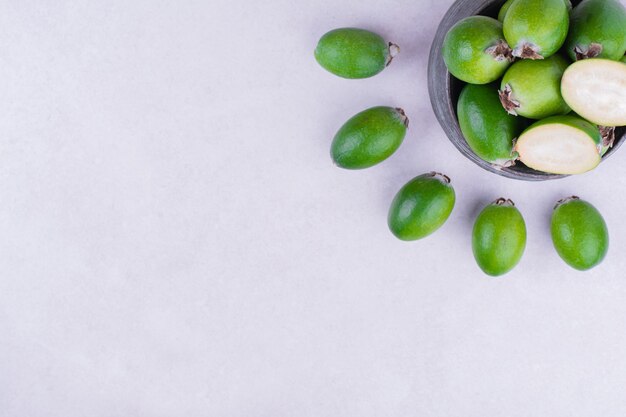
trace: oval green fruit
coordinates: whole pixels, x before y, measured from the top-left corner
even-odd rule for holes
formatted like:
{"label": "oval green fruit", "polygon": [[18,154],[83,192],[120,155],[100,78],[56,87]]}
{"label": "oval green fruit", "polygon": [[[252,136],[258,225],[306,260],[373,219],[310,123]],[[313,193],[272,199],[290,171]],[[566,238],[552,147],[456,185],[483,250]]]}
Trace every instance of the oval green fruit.
{"label": "oval green fruit", "polygon": [[399,51],[398,46],[392,43],[387,43],[382,37],[375,33],[366,30],[354,28],[341,28],[329,32],[322,36],[315,50],[315,58],[320,65],[330,72],[338,76],[349,79],[359,79],[371,77],[379,73],[390,64],[393,58]]}
{"label": "oval green fruit", "polygon": [[496,86],[492,84],[486,85],[477,85],[467,84],[462,90],[457,103],[457,112],[460,128],[468,144],[477,156],[486,161],[499,166],[510,166],[515,158],[512,154],[513,148],[513,141],[526,125],[524,119],[510,115],[503,108],[498,97],[498,91]]}
{"label": "oval green fruit", "polygon": [[567,6],[563,0],[516,0],[510,6],[504,18],[503,25],[503,31],[506,40],[513,50],[513,56],[525,59],[545,59],[556,53],[566,40],[569,24],[569,16]]}
{"label": "oval green fruit", "polygon": [[561,80],[568,64],[561,56],[555,55],[544,60],[521,60],[514,63],[506,72],[501,82],[500,99],[505,110],[514,115],[519,115],[533,119],[541,119],[549,116],[569,113],[570,109],[561,94]]}
{"label": "oval green fruit", "polygon": [[546,118],[533,124],[521,134],[516,143],[515,150],[518,154],[520,161],[529,167],[540,171],[557,174],[580,174],[595,168],[600,162],[604,148],[601,135],[598,127],[577,116],[566,115]]}
{"label": "oval green fruit", "polygon": [[526,226],[522,215],[511,200],[500,198],[488,206],[480,213],[475,222],[472,235],[472,247],[474,256],[479,267],[487,274],[493,276],[500,276],[512,270],[519,262],[524,252],[526,244]]}
{"label": "oval green fruit", "polygon": [[573,10],[570,16],[570,30],[566,42],[565,47],[572,60],[577,60],[596,57],[614,60],[620,60],[626,51],[626,8],[617,0],[584,0]]}
{"label": "oval green fruit", "polygon": [[368,109],[359,113],[348,120],[335,135],[331,148],[331,157],[337,166],[348,169],[361,169],[373,166],[383,161],[393,154],[403,142],[409,121],[402,109],[381,106]]}
{"label": "oval green fruit", "polygon": [[396,194],[390,208],[388,218],[388,225],[393,234],[401,240],[409,241],[421,239],[433,233],[443,225],[450,215],[455,203],[455,193],[447,176],[433,172],[416,177],[409,182]]}
{"label": "oval green fruit", "polygon": [[590,269],[602,262],[608,250],[609,238],[607,227],[603,217],[595,207],[589,203],[574,196],[558,202],[552,214],[551,227],[551,233],[554,246],[558,254],[567,264],[576,269],[582,271]]}
{"label": "oval green fruit", "polygon": [[[515,0],[507,0],[503,5],[500,10],[498,16],[498,20],[502,22],[503,22],[507,12],[511,5]],[[564,0],[564,2],[569,12],[572,10],[572,4],[570,0]]]}
{"label": "oval green fruit", "polygon": [[470,16],[456,23],[447,33],[443,43],[442,55],[449,72],[458,79],[473,84],[484,84],[492,82],[500,78],[512,61],[511,50],[504,40],[501,23],[495,19],[483,16]]}

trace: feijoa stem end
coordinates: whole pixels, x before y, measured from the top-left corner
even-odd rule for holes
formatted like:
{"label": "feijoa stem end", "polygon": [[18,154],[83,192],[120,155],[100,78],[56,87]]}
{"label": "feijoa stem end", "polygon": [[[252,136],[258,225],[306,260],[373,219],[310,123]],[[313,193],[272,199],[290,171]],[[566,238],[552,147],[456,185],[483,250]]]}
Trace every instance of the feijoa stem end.
{"label": "feijoa stem end", "polygon": [[572,195],[574,196],[572,196],[559,200],[554,207],[554,209],[555,209],[562,205],[571,201],[581,200],[580,199],[578,196]]}
{"label": "feijoa stem end", "polygon": [[499,98],[502,105],[505,110],[510,114],[516,116],[518,115],[516,109],[520,107],[520,102],[514,99],[512,93],[512,89],[510,85],[506,83],[504,90],[499,90]]}
{"label": "feijoa stem end", "polygon": [[603,126],[599,126],[599,130],[602,137],[602,146],[605,147],[611,148],[612,147],[615,140],[615,127]]}
{"label": "feijoa stem end", "polygon": [[389,42],[388,45],[388,57],[385,66],[389,66],[395,57],[399,54],[400,50],[400,47],[396,44]]}
{"label": "feijoa stem end", "polygon": [[491,204],[499,206],[515,207],[515,203],[510,199],[507,199],[503,197],[500,197]]}
{"label": "feijoa stem end", "polygon": [[590,43],[588,47],[580,46],[582,45],[577,45],[574,47],[574,51],[577,61],[585,59],[594,58],[600,55],[603,49],[603,45],[596,43]]}
{"label": "feijoa stem end", "polygon": [[490,47],[485,50],[486,53],[492,55],[496,61],[502,61],[507,60],[512,63],[515,59],[512,52],[513,52],[509,45],[504,40],[500,39],[496,44]]}
{"label": "feijoa stem end", "polygon": [[401,120],[407,129],[409,126],[409,119],[406,115],[405,111],[401,108],[395,108],[395,109],[398,113],[400,116]]}
{"label": "feijoa stem end", "polygon": [[518,57],[522,59],[541,60],[545,58],[537,52],[539,48],[535,45],[531,43],[526,42],[519,46],[514,49],[512,53],[514,57]]}
{"label": "feijoa stem end", "polygon": [[437,179],[442,182],[446,184],[450,184],[451,183],[451,179],[447,175],[433,171],[428,174],[429,176]]}

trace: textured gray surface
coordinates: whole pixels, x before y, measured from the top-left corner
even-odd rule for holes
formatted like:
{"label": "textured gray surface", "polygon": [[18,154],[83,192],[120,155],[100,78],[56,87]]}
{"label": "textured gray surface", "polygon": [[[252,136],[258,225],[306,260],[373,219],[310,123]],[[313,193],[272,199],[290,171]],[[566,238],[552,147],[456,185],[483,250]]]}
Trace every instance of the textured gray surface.
{"label": "textured gray surface", "polygon": [[[589,175],[539,183],[513,181],[488,173],[461,155],[448,141],[432,113],[426,85],[428,48],[449,1],[192,1],[25,1],[0,3],[0,203],[0,417],[169,416],[253,417],[385,416],[623,417],[626,413],[626,311],[624,198],[626,183],[623,149]],[[367,107],[382,104],[403,106],[411,118],[411,129],[401,149],[388,161],[367,171],[349,172],[333,167],[328,154],[333,133],[349,116]],[[427,241],[400,243],[387,231],[386,216],[391,197],[410,177],[435,169],[451,176],[459,201],[448,223]],[[595,203],[611,228],[611,247],[605,263],[587,274],[572,272],[554,253],[546,227],[555,200],[574,193]],[[472,259],[469,236],[474,218],[483,205],[502,195],[512,198],[525,216],[529,234],[528,249],[518,268],[504,279],[483,277]],[[373,79],[351,82],[328,75],[314,62],[312,50],[325,30],[348,24],[374,29],[402,46],[402,53],[389,69]]]}

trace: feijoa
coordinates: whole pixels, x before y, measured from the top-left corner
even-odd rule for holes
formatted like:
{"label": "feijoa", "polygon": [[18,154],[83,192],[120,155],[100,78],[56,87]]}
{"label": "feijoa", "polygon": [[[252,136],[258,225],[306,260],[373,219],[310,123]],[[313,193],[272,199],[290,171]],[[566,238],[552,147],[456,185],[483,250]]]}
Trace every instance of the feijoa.
{"label": "feijoa", "polygon": [[505,39],[513,50],[513,56],[528,59],[543,59],[551,56],[558,51],[566,39],[569,25],[569,16],[567,6],[563,0],[516,0],[510,6],[504,18],[503,29]]}
{"label": "feijoa", "polygon": [[561,56],[555,55],[544,60],[521,60],[514,63],[506,72],[501,82],[500,99],[505,110],[511,114],[518,115],[533,119],[541,119],[549,116],[569,113],[570,109],[561,94],[561,79],[568,64]]}
{"label": "feijoa", "polygon": [[450,73],[457,78],[463,81],[474,84],[484,84],[492,82],[501,77],[504,72],[510,64],[512,59],[510,48],[504,40],[501,23],[495,19],[483,16],[471,16],[457,22],[447,33],[443,43],[442,52],[444,61]]}
{"label": "feijoa", "polygon": [[551,222],[551,233],[554,246],[560,257],[573,268],[582,271],[590,269],[602,262],[606,255],[609,244],[609,236],[606,223],[598,210],[592,204],[573,196],[558,202],[553,212]]}
{"label": "feijoa", "polygon": [[578,61],[568,67],[562,78],[561,85],[561,91],[563,98],[572,109],[581,116],[594,123],[604,126],[619,126],[626,125],[626,64],[622,62],[596,58]]}
{"label": "feijoa", "polygon": [[617,0],[585,0],[575,7],[570,16],[570,28],[565,47],[572,60],[577,60],[596,57],[614,60],[620,60],[626,51],[626,8]]}
{"label": "feijoa", "polygon": [[421,239],[433,233],[443,225],[450,215],[455,203],[455,193],[448,177],[442,174],[432,172],[421,175],[413,179],[400,189],[393,201],[390,208],[388,218],[388,225],[392,233],[401,240],[409,241]]}
{"label": "feijoa", "polygon": [[567,115],[546,118],[533,124],[521,134],[516,143],[515,150],[519,155],[520,161],[531,168],[545,172],[559,174],[578,174],[586,172],[596,167],[600,162],[603,149],[602,138],[598,127],[577,116]]}
{"label": "feijoa", "polygon": [[[511,5],[515,0],[507,0],[503,5],[500,10],[498,16],[498,20],[502,22],[503,22],[507,12]],[[564,2],[569,12],[572,10],[572,4],[570,0],[564,0]]]}
{"label": "feijoa", "polygon": [[366,30],[355,28],[343,28],[332,30],[321,37],[315,50],[315,58],[320,65],[330,72],[338,76],[349,79],[359,79],[371,77],[379,73],[390,64],[393,58],[399,51],[399,47],[395,44],[386,42],[380,35]]}
{"label": "feijoa", "polygon": [[512,270],[519,262],[524,252],[526,244],[526,227],[523,217],[512,201],[508,199],[501,198],[484,208],[475,221],[472,236],[472,247],[474,256],[479,267],[487,274],[493,276],[500,276]]}
{"label": "feijoa", "polygon": [[409,121],[402,109],[389,107],[379,106],[362,111],[348,120],[335,135],[331,148],[331,157],[337,166],[348,169],[361,169],[373,166],[383,161],[393,154],[403,142]]}
{"label": "feijoa", "polygon": [[483,85],[466,84],[462,91],[457,102],[457,112],[460,128],[470,148],[483,160],[499,166],[510,166],[515,158],[512,154],[513,141],[525,127],[524,119],[510,115],[503,108],[498,97],[497,86],[493,84]]}

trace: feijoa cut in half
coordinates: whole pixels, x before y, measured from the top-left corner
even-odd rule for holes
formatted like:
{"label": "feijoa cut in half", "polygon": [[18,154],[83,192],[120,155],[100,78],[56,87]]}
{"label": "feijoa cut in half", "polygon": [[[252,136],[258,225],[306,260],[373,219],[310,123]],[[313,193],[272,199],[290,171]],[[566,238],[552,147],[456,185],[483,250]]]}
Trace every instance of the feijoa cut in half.
{"label": "feijoa cut in half", "polygon": [[574,269],[584,271],[599,265],[605,257],[609,246],[609,236],[607,226],[600,212],[591,204],[575,196],[571,196],[558,202],[553,212],[551,222],[551,233],[554,247],[561,258]]}
{"label": "feijoa cut in half", "polygon": [[587,59],[576,62],[568,67],[562,78],[561,85],[561,91],[564,99],[575,112],[586,119],[601,126],[619,126],[626,125],[626,64],[622,62],[603,59]]}
{"label": "feijoa cut in half", "polygon": [[421,239],[433,233],[443,225],[450,215],[455,203],[455,193],[450,183],[449,177],[439,173],[432,172],[417,177],[408,182],[396,195],[390,207],[388,218],[388,225],[392,233],[401,240],[410,241]]}
{"label": "feijoa cut in half", "polygon": [[570,16],[570,28],[565,47],[572,60],[576,60],[599,57],[619,61],[626,51],[626,8],[617,0],[584,0],[573,10]]}
{"label": "feijoa cut in half", "polygon": [[399,108],[380,106],[368,109],[359,113],[348,120],[339,130],[334,137],[331,148],[331,157],[337,166],[348,169],[364,169],[375,165],[385,160],[395,152],[404,140],[409,122],[403,110]]}
{"label": "feijoa cut in half", "polygon": [[541,119],[549,116],[569,113],[570,109],[561,94],[561,80],[568,63],[558,54],[544,60],[521,60],[514,63],[506,72],[501,82],[500,99],[502,105],[510,114],[522,116],[533,119]]}
{"label": "feijoa cut in half", "polygon": [[379,73],[390,64],[399,51],[399,47],[395,44],[386,42],[380,35],[366,30],[355,28],[342,28],[330,31],[321,37],[315,50],[315,57],[318,63],[324,68],[337,76],[349,79],[361,79],[371,77]]}
{"label": "feijoa cut in half", "polygon": [[502,23],[492,18],[484,16],[471,16],[457,22],[447,33],[443,42],[442,55],[449,72],[455,77],[463,81],[473,84],[486,84],[494,81],[501,77],[512,61],[511,51],[505,40],[502,31]]}
{"label": "feijoa cut in half", "polygon": [[477,156],[486,161],[501,167],[511,166],[515,158],[513,154],[513,141],[521,132],[526,124],[523,118],[512,116],[504,110],[499,100],[497,86],[493,84],[481,85],[467,84],[462,90],[457,103],[457,112],[460,128],[468,144]]}
{"label": "feijoa cut in half", "polygon": [[566,39],[569,26],[569,15],[566,3],[562,0],[515,0],[507,10],[503,23],[503,30],[505,38],[512,49],[513,56],[525,59],[543,59],[549,57],[558,51]]}
{"label": "feijoa cut in half", "polygon": [[515,150],[519,155],[519,160],[529,167],[539,171],[557,174],[580,174],[593,169],[599,164],[604,150],[601,136],[598,127],[579,117],[571,115],[564,116],[553,116],[534,123],[521,134],[516,143]]}
{"label": "feijoa cut in half", "polygon": [[474,224],[472,236],[472,247],[474,256],[479,267],[487,274],[493,276],[500,276],[510,271],[518,264],[524,252],[526,244],[526,227],[523,217],[512,201],[504,198],[500,198],[482,210]]}

